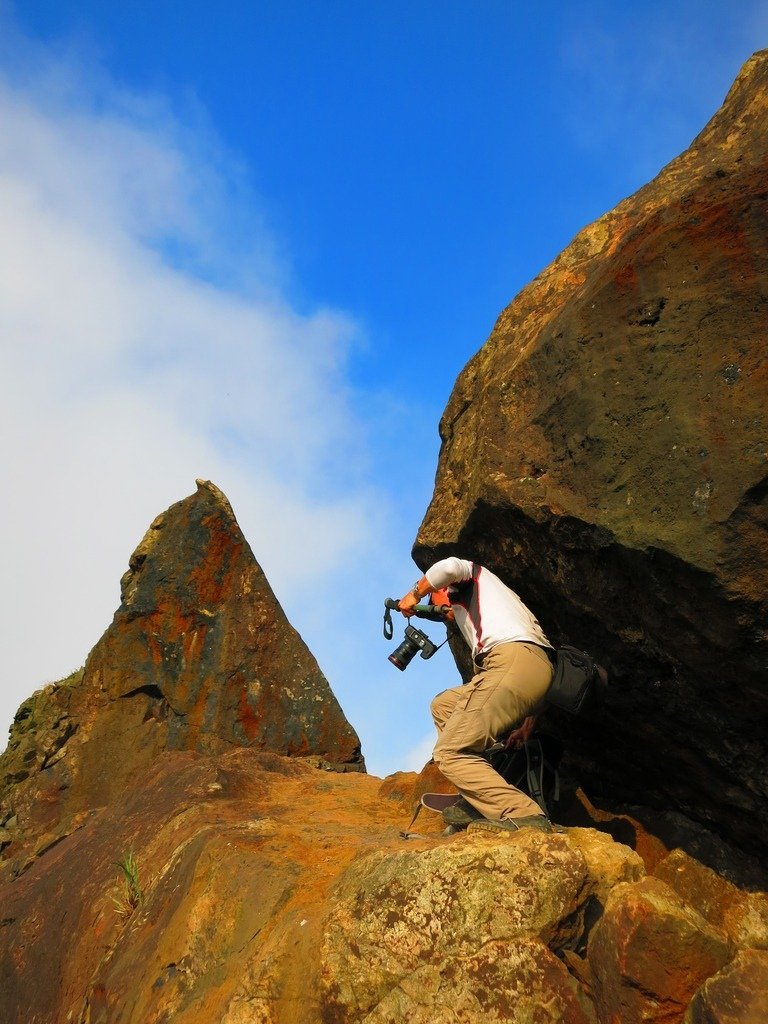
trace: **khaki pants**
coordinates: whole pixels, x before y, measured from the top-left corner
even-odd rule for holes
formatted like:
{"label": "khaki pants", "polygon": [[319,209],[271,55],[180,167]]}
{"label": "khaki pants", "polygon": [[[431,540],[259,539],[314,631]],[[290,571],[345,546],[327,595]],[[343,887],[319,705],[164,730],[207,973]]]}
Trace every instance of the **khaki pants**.
{"label": "khaki pants", "polygon": [[431,703],[432,716],[439,734],[433,757],[443,775],[453,783],[465,799],[485,817],[492,820],[542,814],[540,807],[524,793],[505,782],[481,755],[485,749],[541,706],[552,679],[553,669],[545,652],[534,644],[511,642],[497,646],[486,656],[482,668],[468,684],[447,690],[437,695]]}

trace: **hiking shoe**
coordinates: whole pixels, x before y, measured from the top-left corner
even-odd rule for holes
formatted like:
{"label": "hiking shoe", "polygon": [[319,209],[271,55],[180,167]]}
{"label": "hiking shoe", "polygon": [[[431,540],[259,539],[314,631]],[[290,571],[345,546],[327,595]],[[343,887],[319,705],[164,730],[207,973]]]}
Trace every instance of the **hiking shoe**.
{"label": "hiking shoe", "polygon": [[470,804],[461,797],[455,803],[445,808],[442,812],[443,819],[446,824],[452,826],[459,826],[466,827],[472,822],[482,818],[482,815]]}
{"label": "hiking shoe", "polygon": [[485,819],[472,821],[469,830],[474,831],[478,830],[510,832],[516,832],[525,828],[530,828],[549,833],[554,831],[550,822],[544,815],[532,815],[502,820],[491,820]]}
{"label": "hiking shoe", "polygon": [[448,825],[441,834],[443,838],[446,838],[461,832],[466,828],[466,826]]}

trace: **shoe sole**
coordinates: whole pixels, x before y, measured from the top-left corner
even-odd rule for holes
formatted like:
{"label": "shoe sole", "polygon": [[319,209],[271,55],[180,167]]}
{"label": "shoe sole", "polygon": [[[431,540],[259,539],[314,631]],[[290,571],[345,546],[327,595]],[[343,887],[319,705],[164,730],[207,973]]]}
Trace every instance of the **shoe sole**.
{"label": "shoe sole", "polygon": [[478,815],[473,816],[468,813],[461,811],[452,813],[443,812],[442,816],[445,823],[449,825],[457,825],[462,827],[466,827],[470,824],[479,820],[482,820],[482,816]]}
{"label": "shoe sole", "polygon": [[553,834],[554,830],[551,824],[542,825],[538,824],[528,823],[512,828],[508,828],[502,827],[495,822],[487,821],[473,821],[467,828],[468,831],[487,831],[497,833],[513,834],[528,829],[541,832],[545,834]]}

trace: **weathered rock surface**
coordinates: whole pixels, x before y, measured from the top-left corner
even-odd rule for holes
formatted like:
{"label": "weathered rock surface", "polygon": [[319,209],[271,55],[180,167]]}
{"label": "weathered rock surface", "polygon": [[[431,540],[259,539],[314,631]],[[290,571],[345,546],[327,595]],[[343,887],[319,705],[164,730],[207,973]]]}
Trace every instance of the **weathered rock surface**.
{"label": "weathered rock surface", "polygon": [[[399,832],[408,822],[403,794],[419,780],[401,775],[382,782],[363,773],[339,773],[312,767],[307,761],[241,747],[224,753],[162,752],[110,806],[88,811],[73,831],[31,855],[19,876],[0,878],[0,1019],[5,1024],[166,1024],[398,1024],[402,1021],[485,1024],[489,1021],[552,1024],[628,1024],[647,1019],[680,1020],[686,994],[696,996],[706,1008],[719,1002],[718,978],[744,988],[741,971],[763,969],[748,960],[732,979],[719,968],[740,950],[659,879],[646,878],[638,855],[597,830],[573,828],[562,834],[462,834],[443,838],[441,817],[424,812],[418,827],[426,838],[404,843]],[[677,1011],[672,1017],[634,1016],[635,981]],[[139,899],[134,899],[118,864],[130,851],[136,864]]]}
{"label": "weathered rock surface", "polygon": [[413,549],[420,567],[452,552],[488,564],[531,605],[554,642],[570,640],[598,653],[613,675],[607,712],[590,730],[561,719],[557,725],[595,794],[658,808],[674,807],[761,855],[768,836],[768,687],[768,213],[768,50],[748,61],[717,114],[688,148],[649,184],[585,230],[501,314],[488,341],[460,374],[440,425],[442,444],[434,496]]}
{"label": "weathered rock surface", "polygon": [[364,770],[359,742],[311,653],[288,621],[244,537],[226,498],[213,484],[199,480],[197,492],[157,517],[133,555],[122,583],[122,604],[81,672],[32,696],[18,711],[7,751],[0,758],[0,849],[11,844],[5,856],[17,857],[19,845],[51,842],[75,828],[88,810],[108,804],[139,777],[163,750],[189,750],[216,754],[240,745],[292,756],[315,756],[342,770]]}
{"label": "weathered rock surface", "polygon": [[703,981],[715,974],[730,959],[727,936],[709,924],[660,880],[649,877],[635,883],[622,883],[611,891],[602,917],[590,937],[588,956],[594,978],[594,993],[600,1020],[607,1022],[649,1022],[670,1024],[681,1019],[694,993]]}
{"label": "weathered rock surface", "polygon": [[[438,815],[424,822],[432,837],[406,845],[398,836],[405,820],[399,801],[383,796],[381,781],[360,773],[335,773],[312,768],[307,763],[247,749],[221,754],[163,752],[110,807],[93,811],[79,829],[35,857],[24,873],[0,886],[0,1019],[9,1024],[49,1024],[53,1021],[213,1024],[413,1020],[529,1021],[537,1004],[541,1021],[594,1022],[589,996],[565,962],[564,950],[579,960],[597,905],[617,882],[640,877],[639,858],[604,835],[577,829],[567,835],[467,836],[440,838]],[[142,898],[134,909],[126,906],[126,885],[116,864],[129,850],[134,854]]]}
{"label": "weathered rock surface", "polygon": [[[0,886],[0,1019],[6,1024],[50,1024],[61,1021],[100,1022],[226,1021],[287,1020],[294,999],[301,999],[303,1019],[312,1020],[316,1001],[310,967],[321,938],[325,890],[357,852],[397,845],[398,807],[376,797],[381,782],[361,773],[342,774],[310,768],[305,762],[241,748],[216,756],[183,751],[161,753],[109,807],[92,812],[81,828],[38,855],[22,875]],[[116,863],[132,850],[143,899],[135,909],[126,908],[127,888]]]}
{"label": "weathered rock surface", "polygon": [[640,877],[643,868],[638,857],[599,833],[583,836],[574,834],[543,836],[532,831],[499,838],[474,833],[433,849],[374,854],[348,868],[334,894],[335,909],[328,922],[323,953],[323,981],[332,1021],[426,1019],[437,1003],[447,1002],[444,1019],[451,1020],[450,1011],[461,1006],[470,1019],[484,1019],[483,1011],[493,1013],[492,1019],[522,1021],[530,1019],[533,1005],[542,1004],[541,1021],[593,1020],[591,1005],[553,953],[581,949],[587,928],[585,921],[595,902],[620,880]]}
{"label": "weathered rock surface", "polygon": [[740,952],[731,963],[715,976],[707,980],[694,997],[684,1019],[684,1024],[763,1024],[768,1018],[768,952],[747,949]]}
{"label": "weathered rock surface", "polygon": [[367,1024],[433,1024],[453,1024],[457,1021],[527,1023],[534,1020],[539,1024],[595,1024],[594,1010],[574,979],[570,977],[563,963],[538,940],[522,937],[503,942],[491,942],[468,956],[446,962],[421,966],[389,992],[373,1010],[363,1018],[349,1016],[346,1007],[342,1016],[326,1015],[327,1021],[347,1021],[364,1019]]}
{"label": "weathered rock surface", "polygon": [[768,949],[768,893],[743,891],[680,850],[675,850],[655,867],[653,874],[665,882],[688,904],[712,924],[725,932],[734,946]]}

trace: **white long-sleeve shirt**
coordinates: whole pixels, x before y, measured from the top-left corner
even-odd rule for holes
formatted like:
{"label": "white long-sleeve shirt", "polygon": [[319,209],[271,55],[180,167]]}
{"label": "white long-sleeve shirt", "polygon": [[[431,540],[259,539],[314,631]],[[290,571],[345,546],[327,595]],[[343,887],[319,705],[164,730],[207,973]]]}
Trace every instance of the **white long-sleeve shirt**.
{"label": "white long-sleeve shirt", "polygon": [[473,658],[481,657],[500,644],[514,641],[529,642],[548,648],[552,648],[535,617],[516,594],[488,569],[475,563],[454,556],[437,562],[428,569],[425,575],[432,588],[438,590],[447,587],[456,623],[472,650]]}

